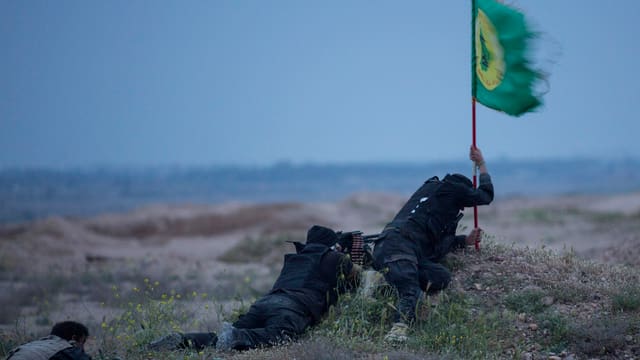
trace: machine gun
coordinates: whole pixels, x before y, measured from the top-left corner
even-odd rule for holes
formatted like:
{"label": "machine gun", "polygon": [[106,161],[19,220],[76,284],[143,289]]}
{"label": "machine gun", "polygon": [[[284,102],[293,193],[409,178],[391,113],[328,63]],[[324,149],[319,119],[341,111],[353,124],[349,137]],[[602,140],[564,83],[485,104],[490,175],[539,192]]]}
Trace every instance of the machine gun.
{"label": "machine gun", "polygon": [[338,238],[337,245],[341,246],[341,251],[350,255],[352,262],[365,268],[371,267],[373,262],[373,251],[376,243],[380,238],[381,234],[364,235],[362,231],[351,231],[349,232],[337,232]]}
{"label": "machine gun", "polygon": [[[381,234],[364,235],[362,231],[354,231],[344,232],[340,231],[337,232],[338,240],[336,244],[332,246],[332,249],[345,253],[349,255],[353,263],[361,266],[364,268],[368,268],[372,267],[373,261],[373,251],[375,244],[380,238]],[[299,253],[304,248],[305,244],[295,241],[287,241],[295,246],[297,252]]]}

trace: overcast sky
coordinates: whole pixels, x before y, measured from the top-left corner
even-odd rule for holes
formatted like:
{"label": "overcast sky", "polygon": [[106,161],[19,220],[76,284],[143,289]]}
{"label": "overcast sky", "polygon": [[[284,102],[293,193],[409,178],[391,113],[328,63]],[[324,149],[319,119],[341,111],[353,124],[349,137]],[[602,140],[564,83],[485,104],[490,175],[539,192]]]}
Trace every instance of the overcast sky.
{"label": "overcast sky", "polygon": [[[267,165],[282,161],[298,163],[465,160],[471,140],[470,65],[470,1],[363,1],[243,0],[187,1],[70,1],[0,0],[0,167],[65,167],[107,165],[207,165],[222,164]],[[499,158],[522,159],[584,157],[639,157],[640,51],[637,22],[640,17],[640,1],[520,0],[513,3],[525,11],[534,28],[544,33],[541,45],[543,65],[550,72],[550,90],[540,111],[515,118],[478,106],[478,143],[488,161]]]}

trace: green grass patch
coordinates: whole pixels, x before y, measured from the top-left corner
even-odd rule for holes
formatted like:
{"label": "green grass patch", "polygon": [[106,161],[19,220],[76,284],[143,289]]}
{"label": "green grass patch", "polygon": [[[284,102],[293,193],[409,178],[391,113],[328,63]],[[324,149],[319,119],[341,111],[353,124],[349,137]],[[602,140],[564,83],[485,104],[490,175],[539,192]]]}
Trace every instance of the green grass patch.
{"label": "green grass patch", "polygon": [[640,307],[640,287],[636,284],[628,284],[621,288],[614,294],[612,296],[611,300],[614,311],[624,312],[633,311],[637,311]]}
{"label": "green grass patch", "polygon": [[433,308],[426,320],[417,324],[415,335],[411,340],[411,345],[433,353],[448,354],[454,354],[456,358],[475,359],[484,359],[492,357],[491,354],[500,354],[504,349],[500,334],[505,327],[504,322],[500,314],[493,312],[484,313],[480,312],[476,313],[472,312],[463,298],[457,301],[446,301]]}
{"label": "green grass patch", "polygon": [[542,299],[546,294],[542,290],[532,289],[517,290],[509,294],[504,298],[504,302],[507,307],[515,312],[520,313],[536,314],[541,312],[547,307],[543,304]]}
{"label": "green grass patch", "polygon": [[538,335],[536,337],[540,343],[547,347],[550,352],[558,353],[567,348],[569,333],[569,321],[566,317],[554,312],[546,311],[536,316],[536,320],[540,326],[536,334]]}
{"label": "green grass patch", "polygon": [[592,289],[575,283],[565,283],[560,286],[555,286],[550,290],[549,294],[554,298],[556,302],[564,304],[574,304],[583,302],[589,299],[592,295]]}
{"label": "green grass patch", "polygon": [[[401,349],[432,355],[436,358],[482,359],[499,357],[508,348],[513,346],[510,339],[508,322],[512,320],[495,311],[483,312],[473,311],[474,300],[457,291],[438,294],[435,302],[428,296],[420,302],[417,309],[417,320],[411,331],[409,340]],[[358,352],[378,353],[389,350],[390,345],[384,342],[384,337],[391,327],[393,315],[395,311],[396,298],[392,291],[378,293],[375,298],[365,299],[358,295],[344,295],[339,306],[332,308],[327,317],[313,332],[314,336],[332,337],[339,345]]]}
{"label": "green grass patch", "polygon": [[[187,301],[205,301],[205,309],[215,306],[213,302],[207,302],[208,294],[195,292],[181,294],[174,291],[163,292],[158,281],[152,281],[145,278],[142,284],[133,287],[126,298],[121,296],[121,289],[113,285],[113,302],[118,303],[122,311],[110,318],[104,318],[99,326],[98,333],[94,336],[99,339],[97,360],[119,358],[127,359],[170,358],[167,354],[154,354],[148,350],[148,344],[155,339],[171,332],[184,332],[202,328],[202,319],[194,315],[187,305]],[[181,359],[199,358],[196,351],[188,351],[181,354]]]}

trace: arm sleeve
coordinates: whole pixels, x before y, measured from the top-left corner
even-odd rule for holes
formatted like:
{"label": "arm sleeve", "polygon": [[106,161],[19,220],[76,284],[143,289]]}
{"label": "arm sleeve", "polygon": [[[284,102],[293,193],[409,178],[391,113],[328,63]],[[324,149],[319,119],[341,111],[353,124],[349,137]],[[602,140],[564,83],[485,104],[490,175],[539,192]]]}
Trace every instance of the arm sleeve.
{"label": "arm sleeve", "polygon": [[345,292],[357,287],[357,281],[359,278],[357,275],[357,267],[352,262],[349,257],[342,253],[333,251],[328,253],[324,260],[326,265],[322,269],[326,269],[324,275],[330,278],[332,283],[337,284],[338,292]]}
{"label": "arm sleeve", "polygon": [[466,235],[447,235],[442,238],[437,244],[434,249],[433,254],[429,258],[429,260],[435,262],[439,262],[443,260],[445,256],[449,253],[457,250],[466,247]]}
{"label": "arm sleeve", "polygon": [[466,207],[470,207],[478,205],[485,205],[489,204],[493,201],[494,195],[494,190],[490,175],[487,173],[483,173],[485,174],[480,174],[478,187],[476,189],[465,187],[459,186],[462,188],[459,192],[463,194],[461,200],[462,206]]}
{"label": "arm sleeve", "polygon": [[352,274],[355,270],[355,266],[348,256],[344,254],[340,253],[335,253],[338,255],[337,268],[338,278],[347,280],[348,281],[353,277]]}
{"label": "arm sleeve", "polygon": [[462,249],[466,248],[466,235],[457,235],[455,236],[455,240],[454,242],[451,250]]}

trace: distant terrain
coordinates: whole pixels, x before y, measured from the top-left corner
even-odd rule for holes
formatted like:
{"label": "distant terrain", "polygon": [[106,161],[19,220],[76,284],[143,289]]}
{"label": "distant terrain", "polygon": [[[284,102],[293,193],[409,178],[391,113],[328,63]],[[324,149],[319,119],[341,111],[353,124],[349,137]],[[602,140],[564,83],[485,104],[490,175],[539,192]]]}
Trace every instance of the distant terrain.
{"label": "distant terrain", "polygon": [[[408,195],[427,178],[457,172],[471,176],[471,165],[467,161],[459,162],[388,164],[296,164],[282,163],[265,167],[178,167],[126,168],[100,167],[76,169],[0,169],[0,223],[31,221],[49,216],[90,216],[110,212],[128,211],[151,204],[194,204],[209,205],[232,201],[241,201],[251,203],[329,201],[337,201],[357,192],[381,192]],[[579,194],[615,194],[640,191],[640,160],[634,159],[609,161],[588,159],[514,161],[508,160],[490,161],[489,168],[495,182],[497,198]]]}

